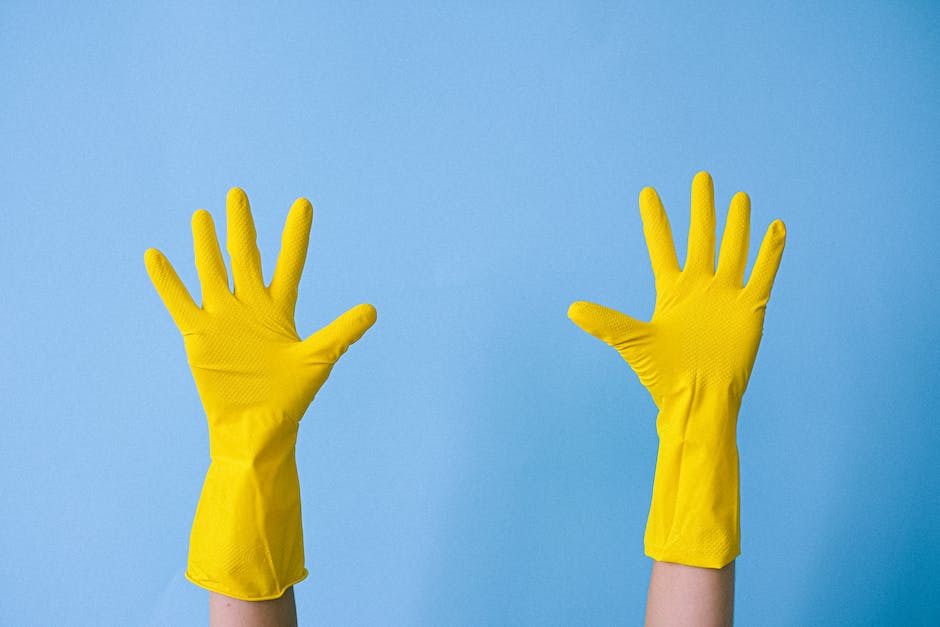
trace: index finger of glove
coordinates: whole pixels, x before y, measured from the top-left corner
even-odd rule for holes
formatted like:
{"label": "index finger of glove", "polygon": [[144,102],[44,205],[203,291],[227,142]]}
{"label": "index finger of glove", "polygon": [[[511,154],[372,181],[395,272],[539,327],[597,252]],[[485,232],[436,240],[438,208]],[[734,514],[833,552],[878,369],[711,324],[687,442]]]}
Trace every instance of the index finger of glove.
{"label": "index finger of glove", "polygon": [[370,304],[361,304],[345,312],[328,325],[310,336],[302,343],[310,360],[314,363],[335,363],[346,351],[348,347],[360,339],[364,334],[376,321],[377,315],[375,308]]}
{"label": "index finger of glove", "polygon": [[200,310],[170,263],[160,251],[150,248],[145,253],[145,263],[149,276],[161,299],[174,320],[181,333],[185,334],[195,326]]}
{"label": "index finger of glove", "polygon": [[227,246],[231,259],[235,296],[255,295],[263,289],[263,284],[260,254],[256,244],[256,231],[247,196],[241,188],[232,188],[227,195]]}
{"label": "index finger of glove", "polygon": [[657,281],[675,275],[680,271],[669,221],[657,192],[651,187],[646,187],[641,191],[639,202],[645,237],[654,274]]}
{"label": "index finger of glove", "polygon": [[620,312],[594,303],[579,301],[574,303],[569,307],[568,314],[569,318],[584,331],[614,347],[618,346],[626,339],[639,333],[646,324]]}
{"label": "index finger of glove", "polygon": [[311,204],[307,199],[299,198],[294,202],[287,217],[282,237],[281,247],[270,288],[272,296],[276,301],[285,302],[292,308],[296,302],[298,286],[305,263],[308,247],[313,211]]}

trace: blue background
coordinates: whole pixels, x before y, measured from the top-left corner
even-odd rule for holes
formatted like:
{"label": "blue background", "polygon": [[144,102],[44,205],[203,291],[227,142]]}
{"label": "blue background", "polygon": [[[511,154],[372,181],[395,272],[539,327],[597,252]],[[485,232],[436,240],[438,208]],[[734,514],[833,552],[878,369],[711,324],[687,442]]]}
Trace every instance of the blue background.
{"label": "blue background", "polygon": [[203,207],[222,219],[227,188],[241,185],[249,193],[269,274],[288,207],[301,194],[315,204],[314,231],[296,319],[304,335],[358,302],[375,303],[380,321],[342,360],[303,421],[298,445],[309,579],[296,587],[301,623],[335,625],[631,625],[642,621],[650,563],[641,550],[657,447],[653,403],[617,354],[572,325],[564,313],[573,300],[595,300],[643,318],[652,312],[654,289],[635,199],[642,187],[653,184],[664,199],[683,255],[691,177],[702,168],[714,175],[720,224],[733,192],[749,191],[753,206],[751,260],[767,223],[783,217],[790,235],[740,422],[743,554],[738,561],[737,616],[740,625],[935,624],[940,620],[940,539],[937,246],[940,229],[940,14],[935,3],[834,2],[808,6],[665,3],[657,8],[615,3],[445,3],[423,6],[348,4],[211,5],[118,3],[78,9],[70,3],[0,3],[0,334],[2,418],[0,496],[0,625],[201,625],[207,618],[206,593],[182,579],[190,524],[208,460],[207,431],[178,334],[145,275],[143,251],[161,247],[194,290],[189,215]]}

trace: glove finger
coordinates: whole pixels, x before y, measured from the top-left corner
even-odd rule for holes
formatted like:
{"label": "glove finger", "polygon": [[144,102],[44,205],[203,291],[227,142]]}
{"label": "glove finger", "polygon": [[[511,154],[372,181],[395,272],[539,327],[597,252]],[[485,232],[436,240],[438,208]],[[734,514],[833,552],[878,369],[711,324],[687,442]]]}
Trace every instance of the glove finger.
{"label": "glove finger", "polygon": [[345,353],[349,346],[359,340],[366,331],[375,323],[377,316],[375,308],[369,304],[361,304],[345,312],[328,325],[310,336],[303,343],[303,347],[309,360],[313,363],[319,364],[326,363],[333,364]]}
{"label": "glove finger", "polygon": [[680,270],[677,259],[674,242],[668,218],[657,192],[651,187],[646,187],[641,191],[639,202],[645,237],[654,274],[658,281],[677,274]]}
{"label": "glove finger", "polygon": [[237,297],[255,297],[263,290],[263,284],[260,253],[256,244],[256,232],[247,196],[241,188],[232,188],[227,195],[227,248],[231,258],[234,292]]}
{"label": "glove finger", "polygon": [[195,327],[198,315],[200,311],[172,266],[162,253],[152,248],[145,251],[145,264],[149,277],[181,333],[185,334]]}
{"label": "glove finger", "polygon": [[590,302],[579,301],[574,303],[569,307],[568,314],[569,318],[584,331],[616,348],[632,337],[642,333],[647,324],[637,320],[618,311]]}
{"label": "glove finger", "polygon": [[293,204],[286,220],[282,236],[282,244],[270,288],[272,298],[286,307],[293,313],[296,302],[299,284],[306,258],[313,212],[310,202],[303,198],[299,198]]}
{"label": "glove finger", "polygon": [[228,275],[221,252],[213,220],[208,211],[200,210],[193,214],[192,223],[196,267],[200,280],[204,305],[215,297],[223,293],[229,293],[229,282]]}
{"label": "glove finger", "polygon": [[691,211],[687,258],[683,270],[713,274],[715,266],[715,237],[716,221],[714,203],[714,193],[712,177],[705,171],[697,173],[693,180],[691,196]]}
{"label": "glove finger", "polygon": [[716,275],[728,284],[738,288],[742,287],[749,245],[750,199],[744,192],[739,192],[733,197],[729,210],[721,243],[717,270]]}
{"label": "glove finger", "polygon": [[760,302],[764,304],[768,301],[785,246],[786,236],[786,229],[784,223],[780,220],[775,220],[768,228],[758,253],[756,261],[747,285],[745,289]]}

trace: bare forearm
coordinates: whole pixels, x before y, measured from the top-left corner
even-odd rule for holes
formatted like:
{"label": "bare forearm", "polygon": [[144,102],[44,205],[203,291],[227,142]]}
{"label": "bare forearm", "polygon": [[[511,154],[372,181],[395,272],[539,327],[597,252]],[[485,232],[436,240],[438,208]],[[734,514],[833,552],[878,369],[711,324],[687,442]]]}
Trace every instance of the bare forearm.
{"label": "bare forearm", "polygon": [[734,585],[734,561],[720,569],[702,568],[667,562],[654,561],[649,588],[646,612],[646,627],[673,626],[724,627],[733,625]]}
{"label": "bare forearm", "polygon": [[210,627],[297,627],[297,620],[293,588],[289,587],[280,598],[262,601],[244,601],[213,592],[209,592],[210,616]]}

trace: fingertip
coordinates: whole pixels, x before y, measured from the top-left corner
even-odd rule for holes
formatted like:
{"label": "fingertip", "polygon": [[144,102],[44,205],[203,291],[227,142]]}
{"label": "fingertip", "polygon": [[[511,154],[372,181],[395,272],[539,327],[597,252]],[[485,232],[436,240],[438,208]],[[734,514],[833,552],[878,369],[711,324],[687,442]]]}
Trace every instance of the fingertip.
{"label": "fingertip", "polygon": [[298,197],[294,202],[291,207],[291,211],[294,212],[294,211],[299,212],[306,217],[307,216],[312,216],[313,210],[312,205],[308,199],[302,197]]}
{"label": "fingertip", "polygon": [[199,209],[193,213],[191,222],[194,229],[202,227],[206,225],[214,225],[211,214],[206,209]]}
{"label": "fingertip", "polygon": [[639,201],[641,208],[648,207],[660,204],[660,200],[658,194],[654,188],[650,186],[647,186],[642,189],[639,196]]}
{"label": "fingertip", "polygon": [[610,310],[595,303],[584,301],[576,301],[569,306],[568,313],[568,317],[574,324],[590,334],[604,339],[601,327],[598,326],[598,320],[605,319]]}
{"label": "fingertip", "polygon": [[238,187],[232,187],[227,194],[226,199],[226,206],[229,208],[234,208],[249,207],[248,198],[246,192],[242,189]]}
{"label": "fingertip", "polygon": [[377,309],[371,304],[364,303],[366,304],[361,304],[356,307],[356,312],[360,320],[366,328],[370,327],[377,321]]}
{"label": "fingertip", "polygon": [[694,176],[692,184],[692,206],[694,211],[696,206],[707,208],[712,208],[714,203],[714,187],[711,175],[705,171],[700,171]]}
{"label": "fingertip", "polygon": [[765,235],[765,241],[774,249],[782,251],[786,242],[786,228],[784,222],[778,218],[770,224]]}
{"label": "fingertip", "polygon": [[163,254],[158,250],[154,248],[149,248],[145,251],[144,258],[145,264],[148,270],[158,270],[162,268],[165,258]]}
{"label": "fingertip", "polygon": [[740,191],[734,195],[732,199],[732,203],[743,206],[750,207],[750,200],[749,196],[746,192]]}
{"label": "fingertip", "polygon": [[693,185],[706,185],[711,186],[713,182],[710,174],[707,171],[703,170],[695,174],[693,181]]}
{"label": "fingertip", "polygon": [[[749,231],[750,226],[751,206],[749,196],[744,192],[737,192],[732,198],[727,217],[727,223]],[[746,232],[742,239],[747,240]],[[723,239],[722,246],[726,245]],[[740,241],[739,246],[745,243]]]}
{"label": "fingertip", "polygon": [[211,219],[211,214],[205,209],[199,209],[194,212],[192,216],[193,220],[200,219],[207,219],[205,218]]}
{"label": "fingertip", "polygon": [[571,304],[568,309],[567,314],[572,321],[576,321],[583,313],[588,303],[581,301],[576,301]]}
{"label": "fingertip", "polygon": [[704,170],[700,170],[695,173],[695,177],[691,180],[696,181],[702,183],[707,182],[711,182],[712,178],[711,174]]}
{"label": "fingertip", "polygon": [[294,230],[299,228],[307,232],[309,232],[313,216],[313,209],[311,203],[305,198],[298,198],[293,203],[288,213],[287,223],[294,225]]}

